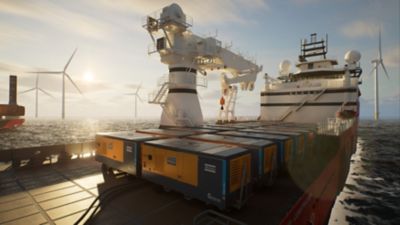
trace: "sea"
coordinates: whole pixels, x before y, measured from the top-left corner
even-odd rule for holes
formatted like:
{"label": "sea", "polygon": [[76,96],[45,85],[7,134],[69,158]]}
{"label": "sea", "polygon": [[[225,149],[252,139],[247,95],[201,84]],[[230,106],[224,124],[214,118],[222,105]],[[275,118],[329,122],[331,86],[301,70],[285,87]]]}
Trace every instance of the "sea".
{"label": "sea", "polygon": [[[350,224],[362,225],[366,224],[387,225],[400,225],[400,120],[390,120],[377,122],[365,120],[361,120],[359,126],[359,133],[356,153],[352,156],[350,171],[343,190],[336,199],[329,221],[329,225]],[[93,141],[96,133],[101,132],[122,131],[157,127],[158,121],[148,121],[106,120],[28,120],[19,128],[0,132],[0,150],[13,149],[28,147],[87,142]]]}

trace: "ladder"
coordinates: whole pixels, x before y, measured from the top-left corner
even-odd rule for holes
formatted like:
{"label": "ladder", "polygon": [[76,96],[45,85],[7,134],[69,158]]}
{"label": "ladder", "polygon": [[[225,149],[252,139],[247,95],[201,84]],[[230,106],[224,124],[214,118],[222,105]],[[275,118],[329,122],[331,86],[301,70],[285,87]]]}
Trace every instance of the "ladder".
{"label": "ladder", "polygon": [[229,115],[231,115],[231,120],[235,120],[235,108],[237,96],[237,87],[233,85],[232,88],[229,88],[228,91],[225,96],[227,96],[227,100],[226,107],[221,111],[220,112],[220,116],[218,117],[221,117],[221,112],[222,114],[222,118],[219,119],[222,121],[230,122],[229,121]]}
{"label": "ladder", "polygon": [[311,100],[311,101],[315,101],[325,93],[326,89],[322,89],[321,91],[314,95],[310,96],[305,96],[299,105],[296,105],[290,108],[281,116],[280,121],[283,121],[290,115],[294,112],[296,112],[300,110],[305,104]]}
{"label": "ladder", "polygon": [[158,104],[162,105],[165,104],[166,98],[168,91],[169,87],[168,89],[169,84],[168,82],[164,82],[161,86],[159,90],[155,92],[149,94],[149,99],[148,103],[153,104]]}

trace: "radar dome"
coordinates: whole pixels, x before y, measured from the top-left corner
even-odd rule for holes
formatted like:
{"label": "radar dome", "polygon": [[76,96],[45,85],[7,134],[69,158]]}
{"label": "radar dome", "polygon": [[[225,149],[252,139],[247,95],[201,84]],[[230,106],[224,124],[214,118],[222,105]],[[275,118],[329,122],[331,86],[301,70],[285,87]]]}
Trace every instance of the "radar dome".
{"label": "radar dome", "polygon": [[279,71],[281,75],[287,75],[291,72],[290,71],[291,64],[289,60],[283,60],[279,65]]}
{"label": "radar dome", "polygon": [[361,54],[360,52],[355,50],[350,50],[352,51],[349,51],[345,54],[344,59],[346,62],[346,63],[350,64],[354,64],[358,62],[361,58]]}
{"label": "radar dome", "polygon": [[162,18],[166,20],[172,20],[177,22],[184,23],[186,22],[186,17],[182,9],[178,4],[174,3],[170,5],[163,8],[162,12],[161,17]]}

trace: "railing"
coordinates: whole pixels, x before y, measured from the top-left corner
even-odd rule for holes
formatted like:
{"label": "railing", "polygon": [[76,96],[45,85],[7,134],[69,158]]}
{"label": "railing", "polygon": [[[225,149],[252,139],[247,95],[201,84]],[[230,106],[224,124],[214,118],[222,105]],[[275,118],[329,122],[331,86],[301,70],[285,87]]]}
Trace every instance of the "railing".
{"label": "railing", "polygon": [[[143,16],[141,20],[142,22],[142,26],[146,28],[148,24],[147,23],[147,18],[150,17],[157,20],[159,22],[166,22],[170,21],[169,18],[164,18],[164,21],[161,21],[161,14],[163,10],[163,8],[158,10],[157,10],[152,13],[151,13],[144,17]],[[181,25],[183,25],[187,27],[189,27],[193,26],[193,18],[190,16],[186,14],[185,13],[186,21],[186,22]],[[176,22],[178,22],[177,20]]]}
{"label": "railing", "polygon": [[164,83],[159,89],[154,91],[150,93],[149,92],[148,99],[149,99],[148,103],[153,104],[164,104],[165,102],[168,90],[168,83]]}
{"label": "railing", "polygon": [[196,86],[202,87],[206,88],[208,85],[208,81],[206,76],[202,75],[197,75],[196,78]]}
{"label": "railing", "polygon": [[16,168],[20,167],[29,166],[41,166],[47,164],[51,164],[66,160],[70,160],[78,158],[83,158],[90,157],[94,156],[96,147],[94,142],[84,142],[82,143],[65,144],[22,148],[6,150],[0,150],[0,163],[6,163],[11,162],[12,167]]}
{"label": "railing", "polygon": [[328,118],[326,121],[318,123],[318,134],[333,135],[337,136],[352,126],[354,122],[354,119],[348,119],[332,118]]}

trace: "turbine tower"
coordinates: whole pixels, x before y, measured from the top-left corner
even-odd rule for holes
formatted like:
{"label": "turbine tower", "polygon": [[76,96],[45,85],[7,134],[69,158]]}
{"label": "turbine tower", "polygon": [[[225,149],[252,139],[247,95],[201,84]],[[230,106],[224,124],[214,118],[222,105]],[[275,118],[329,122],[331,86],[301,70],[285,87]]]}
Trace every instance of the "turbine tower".
{"label": "turbine tower", "polygon": [[36,73],[36,78],[35,87],[24,91],[20,92],[20,94],[26,93],[31,91],[35,91],[35,118],[38,118],[38,97],[39,91],[40,91],[45,94],[49,96],[54,98],[54,96],[49,93],[45,91],[41,88],[39,86],[39,75],[40,74]]}
{"label": "turbine tower", "polygon": [[135,92],[131,93],[127,93],[126,95],[133,95],[135,97],[134,108],[135,111],[134,114],[135,112],[134,117],[135,115],[134,120],[136,124],[137,116],[137,102],[138,98],[142,103],[143,101],[139,95],[138,93],[141,87],[141,83],[137,88]]}
{"label": "turbine tower", "polygon": [[374,115],[374,119],[375,121],[379,120],[379,76],[378,78],[379,70],[379,66],[381,66],[387,78],[389,79],[389,75],[388,74],[382,58],[381,39],[381,32],[379,29],[379,41],[378,58],[371,61],[372,64],[374,64],[374,66],[372,70],[371,69],[371,74],[373,71],[375,75],[374,79],[375,83],[375,96]]}
{"label": "turbine tower", "polygon": [[81,91],[77,85],[75,83],[70,76],[66,71],[77,50],[77,48],[76,48],[67,62],[62,71],[44,71],[32,72],[34,73],[43,74],[47,74],[62,75],[62,110],[61,115],[62,119],[65,119],[65,78],[69,78],[68,79],[73,85],[81,95],[83,95]]}

